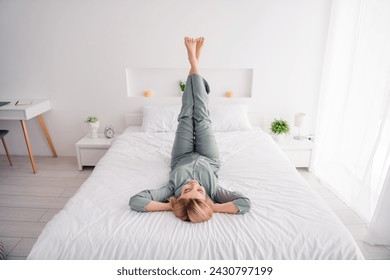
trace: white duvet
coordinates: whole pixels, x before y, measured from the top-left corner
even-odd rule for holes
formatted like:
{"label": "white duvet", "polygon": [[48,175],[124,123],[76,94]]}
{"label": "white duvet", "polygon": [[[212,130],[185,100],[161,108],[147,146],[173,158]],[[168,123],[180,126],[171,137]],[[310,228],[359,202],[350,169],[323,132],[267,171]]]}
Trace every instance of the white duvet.
{"label": "white duvet", "polygon": [[362,254],[349,232],[317,194],[311,189],[273,141],[270,136],[258,129],[242,132],[231,132],[215,133],[220,151],[222,164],[219,174],[220,185],[227,189],[238,190],[250,198],[252,203],[250,212],[242,215],[216,214],[210,221],[198,224],[183,222],[176,218],[171,212],[139,213],[131,210],[128,205],[129,197],[146,188],[158,188],[168,181],[170,154],[175,133],[153,133],[133,132],[128,128],[113,144],[77,193],[57,215],[47,224],[28,257],[30,259],[363,259]]}

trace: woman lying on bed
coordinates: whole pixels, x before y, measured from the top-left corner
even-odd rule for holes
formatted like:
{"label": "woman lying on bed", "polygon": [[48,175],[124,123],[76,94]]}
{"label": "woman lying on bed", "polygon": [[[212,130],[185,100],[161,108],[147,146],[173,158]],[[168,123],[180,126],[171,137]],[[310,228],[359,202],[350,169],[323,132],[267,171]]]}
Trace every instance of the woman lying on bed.
{"label": "woman lying on bed", "polygon": [[240,193],[226,190],[217,185],[218,181],[217,174],[220,165],[218,149],[209,116],[208,101],[209,85],[199,74],[198,64],[200,52],[204,43],[204,38],[195,39],[186,37],[185,42],[191,67],[182,99],[182,107],[178,118],[179,122],[172,151],[170,176],[167,185],[159,189],[142,191],[131,198],[129,203],[132,209],[140,212],[153,211],[171,211],[182,220],[196,223],[209,220],[215,212],[235,214],[242,214],[248,212],[250,208],[250,200]]}

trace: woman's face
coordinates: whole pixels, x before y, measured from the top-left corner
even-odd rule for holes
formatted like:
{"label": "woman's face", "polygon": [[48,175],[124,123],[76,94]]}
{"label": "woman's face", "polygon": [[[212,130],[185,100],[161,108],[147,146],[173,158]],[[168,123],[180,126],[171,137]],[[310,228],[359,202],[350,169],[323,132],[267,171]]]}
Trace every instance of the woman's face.
{"label": "woman's face", "polygon": [[181,191],[181,198],[192,199],[197,199],[204,200],[206,199],[206,195],[205,188],[199,184],[199,182],[195,180],[191,180],[190,182],[183,186],[182,190]]}

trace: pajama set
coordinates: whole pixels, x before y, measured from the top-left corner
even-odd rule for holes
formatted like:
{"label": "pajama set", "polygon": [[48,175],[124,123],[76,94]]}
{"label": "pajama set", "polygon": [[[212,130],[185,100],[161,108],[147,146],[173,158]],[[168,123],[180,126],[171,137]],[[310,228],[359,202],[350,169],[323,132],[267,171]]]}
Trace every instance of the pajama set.
{"label": "pajama set", "polygon": [[208,94],[210,91],[207,81],[197,74],[192,74],[187,79],[185,90],[183,94],[181,111],[178,117],[179,122],[176,133],[171,156],[171,170],[168,183],[164,186],[158,189],[142,191],[131,198],[129,204],[132,209],[141,212],[146,212],[145,207],[150,201],[167,202],[171,196],[180,197],[182,187],[193,179],[197,180],[200,185],[204,187],[207,195],[216,203],[221,203],[232,202],[239,210],[240,214],[248,212],[250,208],[250,200],[239,192],[225,190],[218,185],[218,177],[217,173],[220,167],[219,158],[219,153],[209,115],[208,106]]}

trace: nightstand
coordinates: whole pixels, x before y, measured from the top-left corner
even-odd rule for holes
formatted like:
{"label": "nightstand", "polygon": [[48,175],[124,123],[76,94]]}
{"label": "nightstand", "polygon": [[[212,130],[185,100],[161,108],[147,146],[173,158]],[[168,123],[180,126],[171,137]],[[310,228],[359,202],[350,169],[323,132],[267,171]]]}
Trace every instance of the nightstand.
{"label": "nightstand", "polygon": [[295,167],[306,167],[310,172],[310,167],[312,151],[313,147],[313,142],[307,139],[297,140],[291,136],[287,135],[280,141],[276,142],[281,148],[286,155],[291,161]]}
{"label": "nightstand", "polygon": [[95,166],[97,163],[103,156],[109,148],[117,136],[110,138],[106,138],[103,134],[99,134],[99,138],[91,138],[89,135],[85,136],[81,139],[75,144],[76,148],[76,153],[78,162],[78,166],[79,170],[83,170],[83,166]]}

